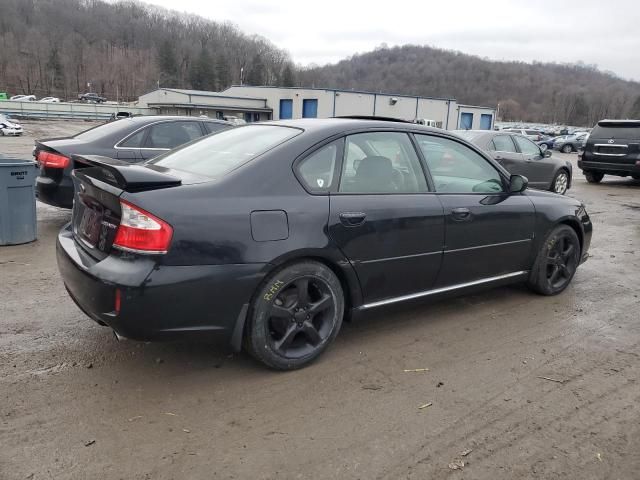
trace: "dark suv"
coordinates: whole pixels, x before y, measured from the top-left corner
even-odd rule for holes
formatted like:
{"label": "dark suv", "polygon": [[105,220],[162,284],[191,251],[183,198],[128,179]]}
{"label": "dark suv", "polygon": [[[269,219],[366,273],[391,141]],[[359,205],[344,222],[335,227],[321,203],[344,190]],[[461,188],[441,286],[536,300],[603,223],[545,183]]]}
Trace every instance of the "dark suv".
{"label": "dark suv", "polygon": [[624,177],[629,176],[640,181],[640,120],[601,120],[593,129],[586,143],[584,150],[578,161],[578,167],[582,169],[588,183],[597,183],[601,181],[605,174]]}
{"label": "dark suv", "polygon": [[82,101],[93,103],[102,103],[106,101],[107,100],[106,98],[101,96],[96,93],[85,93],[78,96],[78,99]]}

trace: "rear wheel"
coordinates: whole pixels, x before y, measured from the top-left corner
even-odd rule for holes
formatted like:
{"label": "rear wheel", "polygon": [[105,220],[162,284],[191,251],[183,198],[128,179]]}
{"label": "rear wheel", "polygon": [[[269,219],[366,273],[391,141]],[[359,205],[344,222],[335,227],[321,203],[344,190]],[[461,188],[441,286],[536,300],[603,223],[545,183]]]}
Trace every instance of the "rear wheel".
{"label": "rear wheel", "polygon": [[598,183],[603,179],[604,175],[603,173],[599,172],[588,171],[584,171],[585,178],[586,178],[589,183]]}
{"label": "rear wheel", "polygon": [[569,179],[569,175],[568,171],[564,169],[560,169],[555,176],[552,182],[551,187],[551,191],[558,194],[564,195],[568,189]]}
{"label": "rear wheel", "polygon": [[542,152],[544,152],[548,149],[548,145],[545,143],[543,143],[539,145],[540,148]]}
{"label": "rear wheel", "polygon": [[569,153],[573,152],[573,147],[569,144],[565,144],[561,149],[562,152],[565,153]]}
{"label": "rear wheel", "polygon": [[539,252],[530,275],[528,282],[529,287],[536,292],[543,295],[555,295],[563,291],[570,283],[579,264],[581,250],[578,236],[572,228],[566,225],[559,225],[549,233]]}
{"label": "rear wheel", "polygon": [[334,339],[340,330],[344,313],[344,296],[339,279],[328,267],[316,261],[303,261],[288,266],[270,275],[260,288],[251,306],[245,340],[248,351],[257,359],[272,368],[282,370],[292,370],[306,366],[318,357]]}

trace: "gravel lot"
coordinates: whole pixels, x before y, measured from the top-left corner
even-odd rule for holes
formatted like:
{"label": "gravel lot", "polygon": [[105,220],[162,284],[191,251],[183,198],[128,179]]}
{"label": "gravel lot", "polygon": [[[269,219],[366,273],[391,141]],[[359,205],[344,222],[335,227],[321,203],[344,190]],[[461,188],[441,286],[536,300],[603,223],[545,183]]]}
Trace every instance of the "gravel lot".
{"label": "gravel lot", "polygon": [[[152,344],[116,341],[110,331],[85,317],[67,296],[57,271],[54,252],[55,234],[69,218],[69,212],[39,205],[39,240],[31,244],[0,248],[0,479],[202,479],[225,478],[496,479],[638,479],[640,470],[640,182],[607,176],[601,185],[588,185],[578,169],[570,195],[584,200],[595,224],[590,260],[580,268],[572,285],[560,297],[538,297],[519,285],[434,304],[418,304],[378,312],[344,328],[333,347],[312,367],[287,374],[268,371],[244,354],[233,355],[212,345],[188,343]],[[88,127],[88,122],[23,122],[27,132],[23,138],[0,138],[0,153],[29,157],[34,138],[74,132]],[[426,372],[402,371],[428,367]]]}

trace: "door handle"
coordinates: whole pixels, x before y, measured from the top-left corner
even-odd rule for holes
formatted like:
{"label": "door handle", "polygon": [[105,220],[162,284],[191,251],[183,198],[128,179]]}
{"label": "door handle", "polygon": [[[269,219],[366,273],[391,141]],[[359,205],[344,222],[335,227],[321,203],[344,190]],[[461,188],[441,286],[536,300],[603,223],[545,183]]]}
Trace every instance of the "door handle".
{"label": "door handle", "polygon": [[339,215],[340,220],[342,224],[348,227],[352,227],[359,226],[364,224],[366,218],[366,214],[362,212],[344,212]]}
{"label": "door handle", "polygon": [[451,212],[453,219],[457,221],[467,221],[471,219],[471,213],[469,209],[464,207],[460,207],[458,208],[454,208]]}

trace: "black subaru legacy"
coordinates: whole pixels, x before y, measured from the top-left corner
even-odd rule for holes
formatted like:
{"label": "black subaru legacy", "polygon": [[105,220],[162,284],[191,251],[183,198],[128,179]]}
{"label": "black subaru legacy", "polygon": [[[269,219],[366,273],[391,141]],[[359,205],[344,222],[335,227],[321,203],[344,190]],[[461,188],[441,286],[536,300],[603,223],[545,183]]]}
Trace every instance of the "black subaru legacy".
{"label": "black subaru legacy", "polygon": [[307,119],[264,123],[227,130],[173,150],[141,165],[97,156],[74,156],[73,179],[76,193],[71,223],[63,228],[57,239],[57,259],[64,283],[75,302],[89,317],[127,338],[149,340],[215,333],[239,350],[243,344],[252,355],[274,369],[300,368],[318,357],[335,338],[345,317],[392,304],[516,282],[525,282],[537,293],[554,296],[569,285],[579,264],[586,259],[593,227],[581,202],[549,192],[527,190],[527,178],[509,174],[481,150],[452,133],[406,123],[348,119]]}
{"label": "black subaru legacy", "polygon": [[73,165],[70,157],[75,154],[90,154],[107,156],[129,162],[140,162],[151,158],[187,142],[232,126],[229,122],[203,118],[179,116],[140,116],[122,119],[97,126],[70,137],[62,137],[37,140],[33,153],[40,166],[40,173],[37,179],[37,194],[40,201],[58,207],[71,208],[73,199],[73,186],[70,175]]}

